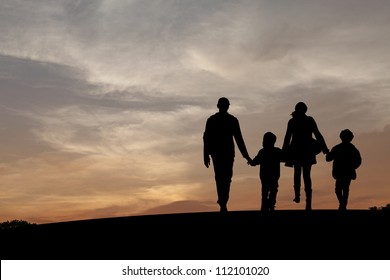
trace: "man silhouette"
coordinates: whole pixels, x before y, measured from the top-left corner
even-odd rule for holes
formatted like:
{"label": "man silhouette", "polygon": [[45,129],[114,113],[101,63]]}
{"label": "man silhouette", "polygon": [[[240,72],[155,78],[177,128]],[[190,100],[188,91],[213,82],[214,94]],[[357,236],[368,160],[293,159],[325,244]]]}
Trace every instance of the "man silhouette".
{"label": "man silhouette", "polygon": [[235,141],[243,157],[249,162],[251,162],[241,131],[238,119],[234,116],[228,113],[230,102],[226,97],[221,97],[217,104],[218,112],[208,118],[206,124],[203,136],[204,150],[204,165],[208,168],[210,164],[210,155],[212,159],[214,169],[216,186],[218,199],[217,202],[220,207],[220,212],[228,212],[227,205],[229,199],[230,187],[233,174],[233,166],[235,155],[235,150],[234,141]]}

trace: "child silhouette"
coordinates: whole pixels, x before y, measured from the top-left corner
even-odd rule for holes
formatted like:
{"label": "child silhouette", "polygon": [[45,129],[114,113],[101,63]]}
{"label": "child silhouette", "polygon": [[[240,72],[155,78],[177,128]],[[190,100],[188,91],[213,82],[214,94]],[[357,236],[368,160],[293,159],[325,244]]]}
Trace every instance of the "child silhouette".
{"label": "child silhouette", "polygon": [[332,174],[333,178],[336,180],[335,185],[335,191],[337,198],[339,202],[339,210],[346,210],[348,202],[349,192],[351,180],[355,180],[357,176],[356,173],[356,169],[360,166],[362,161],[361,156],[359,151],[351,142],[354,137],[353,133],[349,129],[345,129],[340,132],[340,138],[342,142],[334,146],[331,150],[326,156],[326,161],[333,161]]}
{"label": "child silhouette", "polygon": [[260,165],[260,169],[259,173],[261,184],[261,210],[264,211],[271,210],[271,211],[275,209],[277,192],[278,192],[278,182],[280,175],[280,162],[283,161],[282,152],[280,148],[274,146],[276,139],[276,135],[271,132],[266,132],[263,137],[263,141],[262,146],[264,147],[260,149],[257,154],[250,163],[251,167],[252,166]]}

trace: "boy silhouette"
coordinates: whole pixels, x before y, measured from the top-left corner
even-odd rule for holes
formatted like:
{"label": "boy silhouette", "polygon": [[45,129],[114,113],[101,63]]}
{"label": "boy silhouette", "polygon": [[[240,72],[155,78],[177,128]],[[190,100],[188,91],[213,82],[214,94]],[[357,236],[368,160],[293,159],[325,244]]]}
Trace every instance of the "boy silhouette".
{"label": "boy silhouette", "polygon": [[347,208],[349,193],[349,191],[351,180],[355,180],[357,176],[356,173],[356,169],[360,166],[362,161],[361,156],[359,151],[351,142],[354,137],[353,133],[349,129],[345,129],[340,132],[340,138],[342,142],[334,146],[331,150],[326,156],[326,161],[333,161],[332,174],[333,178],[336,180],[335,185],[335,191],[337,198],[339,202],[339,210],[346,210]]}
{"label": "boy silhouette", "polygon": [[271,132],[266,132],[263,137],[262,147],[258,152],[258,153],[249,164],[252,166],[260,165],[259,175],[261,183],[261,210],[266,211],[270,210],[271,211],[275,209],[277,193],[278,191],[278,182],[280,175],[280,162],[283,161],[282,150],[279,148],[274,146],[276,141],[276,135]]}

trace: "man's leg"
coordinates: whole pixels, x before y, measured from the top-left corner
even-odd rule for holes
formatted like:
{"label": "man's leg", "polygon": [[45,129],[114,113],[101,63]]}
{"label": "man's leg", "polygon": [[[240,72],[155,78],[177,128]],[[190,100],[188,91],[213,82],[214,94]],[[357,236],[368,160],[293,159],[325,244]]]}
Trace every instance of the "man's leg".
{"label": "man's leg", "polygon": [[214,160],[213,158],[213,163],[214,167],[215,177],[217,192],[218,200],[217,202],[220,206],[220,212],[227,212],[227,205],[229,198],[230,188],[233,172],[233,160],[218,160],[220,159]]}

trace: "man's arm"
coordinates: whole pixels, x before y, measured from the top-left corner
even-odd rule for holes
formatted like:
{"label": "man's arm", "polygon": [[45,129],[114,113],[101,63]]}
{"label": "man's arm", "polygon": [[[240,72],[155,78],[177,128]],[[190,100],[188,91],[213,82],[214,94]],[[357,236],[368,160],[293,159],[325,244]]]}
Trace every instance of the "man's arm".
{"label": "man's arm", "polygon": [[234,133],[233,135],[237,145],[242,155],[248,162],[252,161],[247,150],[242,134],[240,127],[239,122],[236,118],[235,120],[234,129]]}

